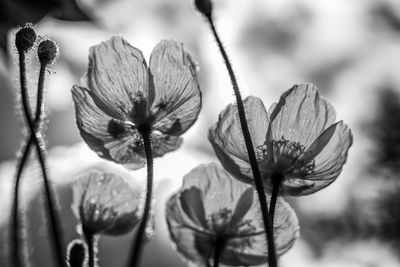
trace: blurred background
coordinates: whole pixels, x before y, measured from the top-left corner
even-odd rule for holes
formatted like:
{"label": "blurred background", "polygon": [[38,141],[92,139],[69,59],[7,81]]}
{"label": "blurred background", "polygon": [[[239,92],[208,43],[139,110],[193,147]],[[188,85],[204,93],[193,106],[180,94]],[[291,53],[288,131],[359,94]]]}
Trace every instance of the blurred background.
{"label": "blurred background", "polygon": [[[311,82],[319,88],[322,95],[335,106],[338,120],[342,120],[350,126],[354,135],[354,142],[341,175],[331,186],[311,196],[288,199],[300,219],[301,237],[290,251],[281,258],[281,267],[308,266],[385,267],[400,266],[400,2],[396,0],[327,0],[323,1],[303,0],[262,1],[213,0],[215,22],[232,61],[243,94],[261,97],[266,107],[278,99],[283,92],[297,83]],[[49,37],[59,44],[61,53],[60,57],[49,73],[46,83],[47,131],[49,166],[51,177],[57,188],[66,242],[78,237],[76,230],[77,221],[71,210],[71,183],[76,175],[93,166],[115,166],[98,158],[82,141],[76,127],[70,89],[86,71],[88,48],[119,33],[134,46],[140,49],[148,59],[153,48],[161,39],[172,38],[181,41],[199,65],[199,77],[203,98],[203,109],[196,124],[184,135],[185,141],[181,149],[155,161],[156,197],[155,202],[156,234],[145,249],[142,266],[186,266],[175,252],[169,240],[164,213],[165,201],[180,187],[183,175],[199,164],[217,160],[207,138],[207,130],[217,119],[219,112],[234,99],[228,76],[214,40],[204,19],[194,9],[190,0],[43,0],[2,0],[0,4],[0,58],[0,230],[3,241],[7,237],[11,191],[14,181],[16,157],[22,143],[21,122],[17,115],[19,110],[15,51],[10,42],[17,26],[30,22],[34,23],[38,34]],[[41,175],[34,163],[25,173],[23,184],[23,202],[25,213],[27,248],[31,266],[48,266],[50,252],[39,193],[42,187]],[[119,238],[100,237],[100,266],[124,266],[132,237],[133,233]],[[30,87],[35,88],[38,71],[38,61],[33,54],[29,67]],[[136,186],[143,186],[146,175],[143,170],[129,173]],[[0,266],[6,266],[7,242],[0,242]]]}

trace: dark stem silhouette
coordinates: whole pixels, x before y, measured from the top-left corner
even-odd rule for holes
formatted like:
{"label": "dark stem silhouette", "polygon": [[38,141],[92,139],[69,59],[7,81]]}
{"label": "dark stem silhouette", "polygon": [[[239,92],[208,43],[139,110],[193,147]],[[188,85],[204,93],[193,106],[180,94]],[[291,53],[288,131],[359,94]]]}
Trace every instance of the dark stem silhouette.
{"label": "dark stem silhouette", "polygon": [[281,186],[283,181],[284,177],[283,175],[279,173],[276,173],[271,175],[272,191],[271,199],[270,204],[270,215],[272,227],[273,227],[274,220],[275,214],[275,210],[277,199],[279,192]]}
{"label": "dark stem silhouette", "polygon": [[236,100],[240,123],[252,170],[254,178],[256,190],[259,198],[266,235],[268,250],[268,262],[270,267],[277,267],[277,260],[273,235],[273,231],[268,210],[268,206],[261,176],[258,166],[257,160],[248,126],[243,102],[237,82],[234,72],[226,52],[217,32],[213,22],[212,15],[206,17],[210,25],[213,34],[217,42],[221,54],[223,58],[230,77]]}
{"label": "dark stem silhouette", "polygon": [[134,243],[132,247],[131,256],[130,261],[128,266],[135,267],[140,262],[143,246],[144,236],[146,229],[151,209],[152,196],[153,186],[153,159],[151,141],[151,129],[147,126],[143,126],[138,128],[140,133],[141,133],[146,156],[147,164],[147,189],[145,198],[145,202],[142,219],[139,226]]}
{"label": "dark stem silhouette", "polygon": [[24,51],[18,51],[20,72],[21,98],[24,116],[29,130],[30,136],[23,151],[24,153],[18,166],[16,184],[15,186],[16,196],[14,196],[13,223],[16,223],[13,232],[13,239],[16,245],[13,245],[13,256],[15,264],[17,267],[21,266],[21,259],[18,251],[20,246],[19,237],[19,231],[20,227],[19,223],[18,214],[19,194],[18,194],[22,172],[30,151],[30,147],[33,143],[35,147],[37,156],[41,169],[44,182],[45,190],[46,203],[49,227],[53,244],[55,249],[55,257],[59,267],[64,266],[63,245],[61,228],[61,223],[58,216],[58,212],[56,208],[56,201],[51,188],[47,172],[44,154],[44,146],[42,138],[38,131],[41,121],[41,117],[43,97],[43,87],[45,75],[46,65],[41,64],[38,87],[37,105],[34,119],[32,119],[32,114],[29,102],[29,98],[26,86],[26,76],[25,53]]}

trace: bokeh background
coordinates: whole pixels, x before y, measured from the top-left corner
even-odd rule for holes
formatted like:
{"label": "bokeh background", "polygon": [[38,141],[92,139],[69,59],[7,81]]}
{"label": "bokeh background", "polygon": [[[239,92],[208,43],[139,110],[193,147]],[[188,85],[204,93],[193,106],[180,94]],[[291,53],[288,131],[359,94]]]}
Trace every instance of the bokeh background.
{"label": "bokeh background", "polygon": [[[264,1],[214,0],[215,22],[232,60],[243,94],[260,96],[267,107],[294,84],[308,82],[315,84],[323,96],[335,106],[339,118],[350,126],[354,135],[354,142],[341,175],[331,186],[311,196],[288,199],[298,215],[301,228],[301,237],[290,251],[281,258],[281,267],[316,266],[354,267],[400,266],[400,2],[396,0],[327,0],[323,1],[305,0]],[[19,110],[15,52],[9,40],[16,26],[29,22],[35,23],[38,34],[49,37],[58,42],[62,54],[49,73],[46,83],[47,142],[50,174],[58,194],[66,243],[77,237],[76,229],[77,221],[71,210],[71,183],[76,175],[93,166],[119,167],[99,159],[82,141],[76,128],[70,89],[74,83],[78,83],[87,67],[88,48],[119,33],[148,58],[155,44],[162,39],[171,38],[181,41],[199,65],[199,77],[203,98],[203,109],[196,124],[184,135],[185,141],[181,149],[155,161],[156,196],[155,203],[156,234],[145,248],[142,266],[186,266],[175,252],[169,240],[164,213],[165,201],[180,186],[183,175],[199,164],[217,160],[207,139],[207,129],[215,122],[220,111],[234,100],[228,77],[214,40],[204,20],[194,9],[191,0],[61,0],[56,2],[43,0],[5,0],[0,3],[1,16],[0,91],[0,232],[0,266],[7,266],[7,238],[11,189],[14,182],[16,158],[22,142],[22,123],[18,116]],[[30,266],[49,266],[51,260],[40,195],[42,182],[38,168],[34,163],[25,172],[23,183],[26,245]],[[119,238],[100,237],[100,266],[124,266],[133,233]],[[38,69],[37,59],[32,55],[29,69],[31,89],[35,88]],[[144,186],[145,172],[129,172],[134,186]]]}

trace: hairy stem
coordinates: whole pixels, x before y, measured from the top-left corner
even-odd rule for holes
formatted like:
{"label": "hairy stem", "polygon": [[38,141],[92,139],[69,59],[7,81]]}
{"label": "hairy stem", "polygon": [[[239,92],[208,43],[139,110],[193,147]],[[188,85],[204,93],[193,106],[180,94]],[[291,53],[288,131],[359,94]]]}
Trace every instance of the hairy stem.
{"label": "hairy stem", "polygon": [[267,204],[265,192],[258,165],[251,137],[246,118],[246,116],[242,98],[240,92],[234,72],[228,57],[214,25],[212,17],[208,15],[207,19],[210,25],[213,34],[217,42],[221,54],[223,58],[231,80],[236,100],[240,123],[251,166],[254,178],[256,190],[259,198],[262,214],[265,229],[268,248],[268,262],[270,267],[277,267],[277,261],[272,227],[268,211],[268,204]]}
{"label": "hairy stem", "polygon": [[84,236],[88,249],[88,267],[95,267],[96,265],[96,258],[97,258],[96,254],[96,250],[95,237],[91,232],[83,230]]}
{"label": "hairy stem", "polygon": [[146,126],[140,128],[140,132],[142,136],[143,140],[146,157],[147,163],[147,188],[144,207],[143,214],[132,249],[130,262],[128,266],[135,267],[140,261],[141,256],[142,252],[142,246],[144,239],[144,235],[146,228],[148,219],[150,214],[152,198],[153,184],[153,159],[151,143],[151,129]]}
{"label": "hairy stem", "polygon": [[[43,141],[37,130],[40,124],[42,104],[43,84],[46,66],[41,64],[41,67],[38,88],[38,94],[37,107],[35,121],[32,119],[31,110],[29,103],[29,98],[26,85],[26,76],[25,53],[19,50],[20,81],[22,105],[25,119],[29,129],[30,134],[21,162],[18,166],[17,175],[17,179],[15,189],[18,193],[22,171],[28,156],[31,144],[35,144],[37,156],[41,169],[44,182],[47,208],[47,213],[49,217],[49,226],[51,233],[53,243],[56,252],[55,257],[59,267],[64,266],[64,259],[62,245],[63,244],[62,239],[61,224],[58,216],[58,212],[55,206],[55,198],[53,195],[49,182],[44,155]],[[16,239],[13,240],[17,242],[17,245],[14,245],[14,249],[18,249],[20,245],[18,239],[19,224],[18,215],[18,209],[19,195],[13,198],[15,202],[13,212],[16,211],[15,218],[16,225],[15,228],[16,234]],[[17,267],[19,267],[21,263],[20,259],[13,258]],[[18,255],[17,251],[14,256]]]}

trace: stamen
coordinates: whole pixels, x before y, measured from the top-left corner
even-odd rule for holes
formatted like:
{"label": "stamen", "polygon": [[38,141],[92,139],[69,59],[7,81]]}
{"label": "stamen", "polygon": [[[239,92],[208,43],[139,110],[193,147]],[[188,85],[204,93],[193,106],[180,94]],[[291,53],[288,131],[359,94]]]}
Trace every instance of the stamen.
{"label": "stamen", "polygon": [[267,147],[265,144],[261,146],[257,147],[257,158],[261,161],[265,162],[262,167],[266,169],[268,173],[280,173],[284,175],[288,172],[293,172],[299,174],[309,173],[313,171],[315,167],[315,162],[316,161],[312,160],[306,164],[298,164],[297,160],[298,160],[305,150],[304,146],[298,142],[294,142],[286,139],[283,135],[280,140],[272,140],[272,153],[268,155]]}

